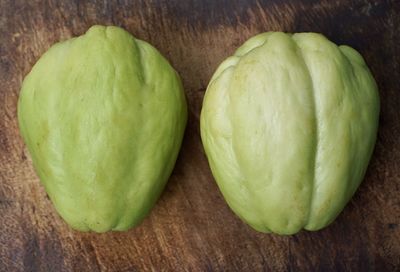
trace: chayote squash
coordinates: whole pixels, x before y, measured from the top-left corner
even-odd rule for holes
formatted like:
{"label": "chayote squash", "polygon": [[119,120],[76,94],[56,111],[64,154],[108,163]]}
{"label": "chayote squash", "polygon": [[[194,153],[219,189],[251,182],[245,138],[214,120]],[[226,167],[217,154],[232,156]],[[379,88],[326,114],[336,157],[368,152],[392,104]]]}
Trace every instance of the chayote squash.
{"label": "chayote squash", "polygon": [[320,34],[310,33],[288,34],[277,32],[270,32],[255,36],[242,45],[235,53],[221,64],[213,76],[206,91],[201,114],[201,136],[212,172],[227,203],[238,216],[258,231],[282,234],[294,234],[302,229],[317,230],[326,226],[334,220],[355,192],[364,176],[376,140],[379,111],[379,98],[376,84],[369,70],[360,54],[348,46],[337,46]]}
{"label": "chayote squash", "polygon": [[163,56],[151,45],[135,38],[121,28],[116,27],[93,26],[84,35],[55,44],[41,57],[24,80],[19,100],[18,113],[20,131],[31,155],[34,167],[56,209],[65,221],[77,230],[103,232],[111,230],[126,230],[138,224],[147,215],[159,196],[170,175],[176,160],[183,136],[187,118],[187,110],[183,89],[178,75]]}

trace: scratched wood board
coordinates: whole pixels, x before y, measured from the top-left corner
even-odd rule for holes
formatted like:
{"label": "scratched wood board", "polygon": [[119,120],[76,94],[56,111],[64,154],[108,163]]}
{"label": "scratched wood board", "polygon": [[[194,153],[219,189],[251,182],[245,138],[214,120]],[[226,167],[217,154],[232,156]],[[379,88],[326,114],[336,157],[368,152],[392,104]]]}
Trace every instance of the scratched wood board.
{"label": "scratched wood board", "polygon": [[[400,28],[400,1],[291,1],[287,0],[253,1],[204,0],[138,1],[42,1],[0,0],[0,258],[0,271],[396,271],[400,270],[400,47],[398,35]],[[363,55],[378,83],[381,102],[380,126],[376,147],[366,176],[358,191],[334,223],[319,232],[302,232],[292,237],[258,233],[240,221],[227,206],[211,174],[199,136],[199,115],[205,90],[212,74],[220,63],[248,38],[258,33],[273,30],[292,32],[312,31],[323,33],[334,42],[353,46]],[[189,120],[182,148],[176,166],[165,190],[151,213],[140,226],[127,232],[98,234],[73,231],[58,216],[39,181],[18,130],[16,106],[22,80],[39,57],[55,42],[82,34],[93,24],[116,25],[124,28],[137,37],[151,43],[167,57],[182,77],[189,106]]]}

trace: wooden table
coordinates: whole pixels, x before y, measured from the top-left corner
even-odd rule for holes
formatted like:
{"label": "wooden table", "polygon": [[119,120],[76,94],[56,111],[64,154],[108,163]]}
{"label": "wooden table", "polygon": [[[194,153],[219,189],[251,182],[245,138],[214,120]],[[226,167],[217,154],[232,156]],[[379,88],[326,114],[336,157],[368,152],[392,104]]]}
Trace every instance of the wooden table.
{"label": "wooden table", "polygon": [[[292,1],[288,0],[258,1],[201,0],[137,1],[44,1],[0,0],[0,257],[0,271],[269,271],[400,271],[400,45],[399,41],[400,19],[400,1]],[[381,100],[381,116],[377,145],[365,179],[357,193],[334,223],[327,228],[317,232],[304,232],[288,237],[257,233],[239,220],[228,208],[215,184],[207,163],[199,136],[199,115],[204,92],[211,75],[221,61],[252,35],[269,30],[278,30],[294,32],[307,31],[321,32],[338,44],[347,44],[362,52],[378,83]],[[176,167],[160,200],[147,219],[138,227],[128,232],[99,234],[75,232],[60,219],[39,182],[18,131],[16,108],[21,81],[35,62],[54,42],[82,34],[93,24],[119,25],[123,27],[139,38],[149,41],[167,57],[182,77],[189,104],[190,117],[182,149]]]}

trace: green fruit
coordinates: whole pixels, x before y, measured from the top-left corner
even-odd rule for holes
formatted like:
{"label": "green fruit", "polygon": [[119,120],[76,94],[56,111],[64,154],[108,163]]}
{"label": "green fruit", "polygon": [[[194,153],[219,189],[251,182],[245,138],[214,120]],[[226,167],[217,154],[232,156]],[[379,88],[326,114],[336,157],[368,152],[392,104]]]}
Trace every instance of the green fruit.
{"label": "green fruit", "polygon": [[21,133],[31,155],[34,167],[57,210],[67,223],[77,230],[103,232],[111,230],[126,230],[140,223],[154,205],[171,173],[176,160],[183,136],[187,118],[187,109],[182,85],[178,75],[163,56],[153,47],[146,42],[136,39],[123,29],[116,27],[93,26],[84,35],[53,45],[39,60],[24,80],[18,104],[18,116]]}
{"label": "green fruit", "polygon": [[365,174],[376,140],[379,111],[379,98],[376,84],[369,70],[360,54],[348,46],[337,46],[321,35],[313,33],[288,34],[275,32],[270,32],[255,36],[249,40],[220,65],[212,78],[205,95],[201,117],[201,136],[213,174],[228,204],[237,215],[255,229],[262,232],[272,232],[280,234],[294,234],[302,229],[317,230],[326,226],[334,220],[355,192]]}

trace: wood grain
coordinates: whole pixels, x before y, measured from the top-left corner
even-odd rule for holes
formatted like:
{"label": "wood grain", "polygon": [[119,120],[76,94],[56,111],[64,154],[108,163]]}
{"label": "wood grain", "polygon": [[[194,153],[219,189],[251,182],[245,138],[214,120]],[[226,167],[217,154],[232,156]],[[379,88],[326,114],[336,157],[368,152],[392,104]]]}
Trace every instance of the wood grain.
{"label": "wood grain", "polygon": [[[0,0],[0,217],[0,271],[400,271],[400,80],[400,44],[397,39],[400,28],[400,1],[291,1],[287,0],[259,1],[198,0],[142,1],[42,1]],[[278,30],[294,32],[307,31],[321,32],[336,43],[352,45],[363,54],[378,83],[381,100],[381,112],[378,142],[366,177],[359,190],[336,221],[326,229],[316,232],[304,232],[288,237],[257,233],[241,222],[227,207],[211,175],[199,137],[199,116],[203,95],[209,79],[219,63],[252,35],[269,30]],[[99,234],[73,232],[58,216],[39,182],[18,131],[16,109],[19,90],[23,78],[35,62],[54,42],[82,34],[93,24],[117,25],[123,27],[139,38],[149,41],[167,57],[182,77],[189,104],[190,118],[183,145],[176,167],[162,196],[148,218],[138,227],[128,232]]]}

